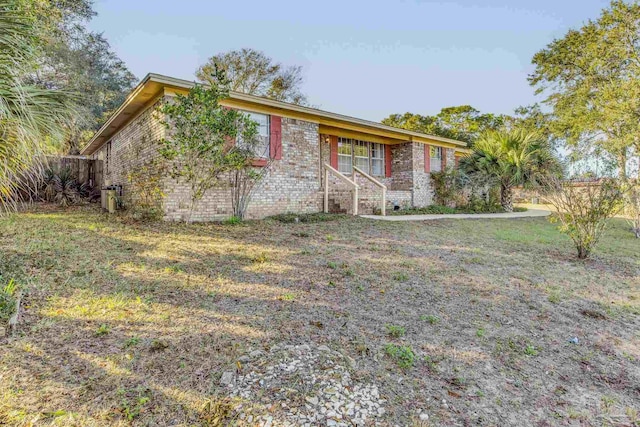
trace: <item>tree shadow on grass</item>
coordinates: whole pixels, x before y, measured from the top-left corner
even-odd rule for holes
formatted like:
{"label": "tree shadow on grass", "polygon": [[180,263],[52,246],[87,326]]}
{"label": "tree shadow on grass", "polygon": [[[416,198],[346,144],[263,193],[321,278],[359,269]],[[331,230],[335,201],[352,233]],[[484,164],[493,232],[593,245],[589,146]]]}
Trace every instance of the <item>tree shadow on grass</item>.
{"label": "tree shadow on grass", "polygon": [[[623,358],[624,339],[633,339],[633,327],[614,318],[605,321],[582,316],[578,310],[597,307],[598,298],[572,296],[567,301],[549,302],[545,290],[535,285],[560,279],[568,283],[576,276],[590,280],[589,272],[577,264],[571,278],[528,266],[525,256],[514,257],[514,248],[501,242],[481,241],[492,263],[470,266],[476,237],[463,230],[457,234],[443,226],[395,225],[383,229],[359,220],[287,226],[272,223],[235,227],[208,225],[190,227],[174,224],[129,225],[81,215],[64,222],[34,215],[18,226],[16,234],[0,236],[0,246],[14,243],[2,264],[11,270],[11,262],[21,263],[15,273],[32,279],[22,336],[11,344],[12,354],[3,354],[5,365],[25,376],[20,388],[34,393],[19,406],[31,412],[67,408],[96,417],[111,413],[98,423],[113,424],[123,419],[117,410],[125,399],[135,399],[135,389],[149,387],[152,399],[138,419],[142,423],[196,422],[198,404],[216,391],[220,372],[234,368],[236,357],[247,349],[266,347],[277,342],[299,343],[312,341],[342,348],[358,359],[361,369],[375,374],[385,390],[402,395],[410,390],[385,373],[394,366],[383,357],[371,358],[390,340],[385,324],[403,325],[408,332],[402,343],[442,356],[441,373],[410,378],[434,396],[446,390],[460,365],[458,356],[468,354],[483,355],[504,372],[496,380],[535,378],[548,368],[586,388],[609,384],[621,401],[633,401],[636,363]],[[523,343],[525,338],[553,358],[548,359],[496,353],[498,343]],[[593,343],[574,348],[565,340],[573,335],[588,336],[596,329],[602,336],[596,349]],[[547,245],[534,245],[527,254],[552,267]],[[545,391],[521,388],[520,396],[529,402],[539,398]],[[486,362],[480,356],[464,368],[472,370]],[[626,366],[627,377],[615,377],[614,370]],[[590,370],[580,371],[581,362],[571,357],[590,362]],[[434,314],[439,320],[432,325],[421,317]],[[477,329],[486,330],[486,339],[478,338]],[[97,336],[102,323],[109,331]],[[428,365],[420,363],[416,369],[423,371]]]}

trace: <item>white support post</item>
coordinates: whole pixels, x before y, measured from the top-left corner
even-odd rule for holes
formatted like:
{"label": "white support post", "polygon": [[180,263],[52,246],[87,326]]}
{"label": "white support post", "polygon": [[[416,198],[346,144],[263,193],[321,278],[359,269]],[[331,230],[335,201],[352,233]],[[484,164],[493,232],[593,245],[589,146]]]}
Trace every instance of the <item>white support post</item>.
{"label": "white support post", "polygon": [[353,190],[353,215],[356,216],[358,215],[358,188],[356,185]]}
{"label": "white support post", "polygon": [[329,213],[329,204],[328,206],[329,200],[329,170],[325,168],[324,170],[325,174],[324,179],[324,213]]}
{"label": "white support post", "polygon": [[382,216],[386,216],[386,187],[383,187],[382,190],[382,199],[381,212]]}

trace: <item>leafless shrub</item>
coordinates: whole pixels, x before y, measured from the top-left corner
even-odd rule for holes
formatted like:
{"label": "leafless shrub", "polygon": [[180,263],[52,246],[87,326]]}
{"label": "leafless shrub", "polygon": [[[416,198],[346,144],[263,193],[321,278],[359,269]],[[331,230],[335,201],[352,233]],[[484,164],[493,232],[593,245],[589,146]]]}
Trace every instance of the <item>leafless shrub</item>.
{"label": "leafless shrub", "polygon": [[556,177],[546,177],[544,199],[556,209],[552,215],[550,221],[560,223],[558,230],[570,237],[576,247],[579,259],[584,259],[588,257],[606,229],[607,220],[619,213],[623,207],[624,192],[621,186],[615,179],[604,179],[598,184],[590,184],[578,186],[563,181]]}

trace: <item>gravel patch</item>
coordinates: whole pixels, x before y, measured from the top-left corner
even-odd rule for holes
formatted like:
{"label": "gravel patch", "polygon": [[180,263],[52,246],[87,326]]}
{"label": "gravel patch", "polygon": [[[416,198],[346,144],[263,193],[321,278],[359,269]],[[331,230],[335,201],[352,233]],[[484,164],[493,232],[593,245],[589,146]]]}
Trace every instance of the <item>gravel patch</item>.
{"label": "gravel patch", "polygon": [[383,399],[376,384],[352,379],[351,370],[356,366],[353,359],[327,347],[327,346],[303,345],[274,346],[267,352],[256,350],[239,358],[240,374],[233,372],[226,372],[222,375],[221,383],[230,398],[237,398],[255,403],[275,404],[278,410],[266,415],[255,416],[243,403],[235,408],[240,419],[263,426],[281,425],[286,426],[301,426],[322,425],[339,427],[373,425],[380,425],[380,421],[386,412]]}

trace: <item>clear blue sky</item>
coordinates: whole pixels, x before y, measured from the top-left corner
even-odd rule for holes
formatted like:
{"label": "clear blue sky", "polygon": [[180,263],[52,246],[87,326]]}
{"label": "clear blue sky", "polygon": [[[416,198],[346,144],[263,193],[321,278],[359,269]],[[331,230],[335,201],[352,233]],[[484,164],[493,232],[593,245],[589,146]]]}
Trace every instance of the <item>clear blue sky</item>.
{"label": "clear blue sky", "polygon": [[104,32],[114,49],[139,79],[150,71],[192,80],[197,67],[215,53],[246,47],[258,49],[282,63],[303,65],[305,77],[303,89],[312,104],[327,110],[377,121],[394,112],[433,114],[446,106],[470,104],[484,112],[509,113],[517,106],[533,103],[536,99],[526,79],[532,68],[530,64],[533,54],[555,38],[597,16],[608,4],[608,0],[475,0],[435,1],[327,0],[319,1],[289,0],[253,1],[183,0],[95,0],[95,8],[99,14],[89,25],[94,30]]}

